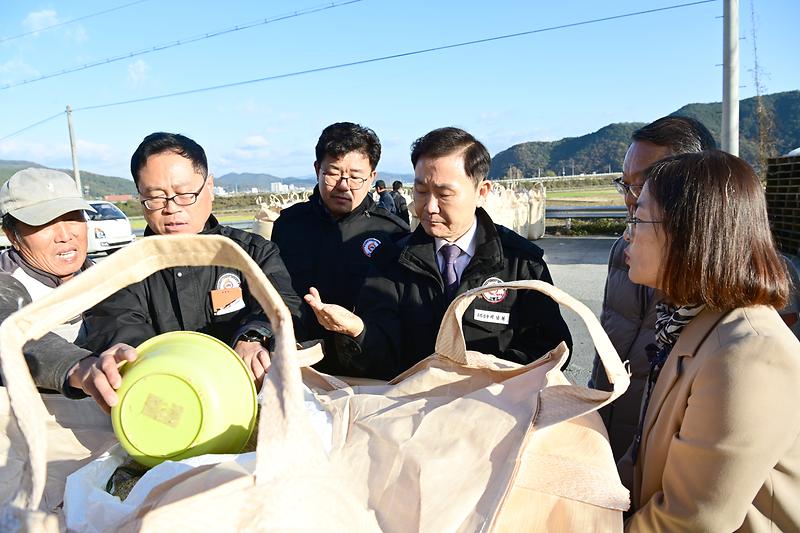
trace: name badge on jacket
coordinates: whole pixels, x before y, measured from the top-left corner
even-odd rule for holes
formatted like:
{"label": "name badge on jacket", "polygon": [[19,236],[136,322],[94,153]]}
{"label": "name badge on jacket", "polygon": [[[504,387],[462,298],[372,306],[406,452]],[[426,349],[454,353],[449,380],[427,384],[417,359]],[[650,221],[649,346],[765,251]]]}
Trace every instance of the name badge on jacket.
{"label": "name badge on jacket", "polygon": [[245,307],[242,295],[242,289],[239,287],[227,289],[217,289],[210,292],[212,306],[214,315],[219,316],[237,311]]}
{"label": "name badge on jacket", "polygon": [[484,322],[508,325],[509,323],[510,313],[478,309],[474,309],[474,320]]}

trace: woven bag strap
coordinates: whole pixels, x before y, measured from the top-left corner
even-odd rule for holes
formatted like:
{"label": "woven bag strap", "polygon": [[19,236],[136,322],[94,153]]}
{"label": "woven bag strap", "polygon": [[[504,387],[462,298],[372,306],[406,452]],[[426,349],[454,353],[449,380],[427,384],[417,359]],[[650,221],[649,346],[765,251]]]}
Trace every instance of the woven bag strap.
{"label": "woven bag strap", "polygon": [[[11,505],[35,511],[39,506],[45,485],[46,473],[46,409],[37,391],[23,356],[22,347],[28,340],[40,338],[54,327],[83,312],[126,286],[140,281],[162,269],[180,266],[223,266],[237,269],[243,273],[251,293],[265,311],[276,337],[276,348],[272,355],[272,365],[264,387],[266,400],[262,405],[261,419],[269,418],[269,422],[260,424],[256,474],[263,473],[268,466],[269,446],[260,446],[264,439],[274,436],[292,438],[292,446],[313,447],[315,441],[305,437],[313,431],[303,409],[303,392],[298,362],[294,356],[296,352],[291,314],[259,266],[234,242],[223,236],[177,235],[145,238],[119,251],[44,297],[16,312],[0,325],[0,367],[8,393],[10,406],[28,448],[29,461],[19,479],[19,486]],[[281,435],[273,425],[280,427],[285,433]],[[308,452],[325,454],[321,449]]]}
{"label": "woven bag strap", "polygon": [[[574,311],[586,325],[613,389],[609,392],[590,389],[574,385],[558,385],[547,387],[540,392],[540,409],[534,424],[538,427],[573,418],[597,409],[619,397],[628,388],[630,377],[610,340],[595,316],[587,306],[551,284],[536,280],[520,280],[476,288],[457,296],[446,311],[436,341],[435,350],[437,354],[467,366],[484,366],[485,357],[475,352],[467,352],[463,331],[462,320],[464,314],[474,299],[484,293],[500,289],[513,290],[535,290],[548,296],[558,303]],[[559,364],[563,364],[567,356],[566,350]]]}

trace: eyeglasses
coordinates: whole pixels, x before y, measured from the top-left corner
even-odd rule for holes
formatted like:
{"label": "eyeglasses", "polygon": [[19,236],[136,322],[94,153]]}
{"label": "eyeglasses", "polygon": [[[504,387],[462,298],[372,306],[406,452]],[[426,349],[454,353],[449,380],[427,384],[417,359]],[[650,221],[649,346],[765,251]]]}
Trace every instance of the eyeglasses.
{"label": "eyeglasses", "polygon": [[184,207],[195,204],[199,196],[202,192],[205,186],[208,176],[206,176],[201,186],[196,192],[175,194],[175,195],[169,197],[165,196],[157,196],[141,200],[142,205],[148,210],[153,211],[164,209],[167,205],[169,201],[173,201],[176,205]]}
{"label": "eyeglasses", "polygon": [[630,237],[634,236],[636,225],[639,224],[656,224],[663,223],[663,221],[652,221],[642,220],[636,217],[627,217],[626,220],[627,232]]}
{"label": "eyeglasses", "polygon": [[335,187],[343,180],[345,180],[347,185],[350,190],[357,190],[363,187],[364,183],[369,180],[366,178],[354,177],[352,176],[348,177],[335,174],[331,174],[323,173],[323,177],[325,182],[328,186]]}
{"label": "eyeglasses", "polygon": [[631,185],[627,184],[623,181],[622,177],[618,177],[612,180],[618,192],[624,196],[630,194],[634,198],[638,198],[644,185]]}

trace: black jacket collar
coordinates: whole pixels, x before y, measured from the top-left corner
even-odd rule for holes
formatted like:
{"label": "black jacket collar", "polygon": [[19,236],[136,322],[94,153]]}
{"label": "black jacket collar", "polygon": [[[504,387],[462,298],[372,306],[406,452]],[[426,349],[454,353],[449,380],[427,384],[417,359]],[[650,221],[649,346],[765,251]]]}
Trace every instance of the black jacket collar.
{"label": "black jacket collar", "polygon": [[[495,270],[501,267],[503,262],[503,255],[502,244],[496,228],[488,214],[481,208],[476,208],[477,225],[475,238],[476,245],[475,254],[460,278],[465,279],[476,273],[484,273],[488,270]],[[409,237],[400,255],[399,263],[415,272],[432,276],[441,281],[441,276],[436,259],[435,243],[434,238],[426,233],[421,223]]]}
{"label": "black jacket collar", "polygon": [[[203,230],[200,231],[199,234],[219,234],[222,227],[212,213],[207,220],[204,226]],[[144,237],[149,236],[156,235],[152,229],[148,225],[144,232]]]}
{"label": "black jacket collar", "polygon": [[373,210],[376,205],[370,193],[367,194],[362,202],[352,211],[343,217],[338,219],[334,218],[332,214],[324,204],[322,200],[318,185],[315,186],[312,194],[309,198],[310,206],[320,218],[331,221],[333,223],[344,223],[360,216],[365,213]]}

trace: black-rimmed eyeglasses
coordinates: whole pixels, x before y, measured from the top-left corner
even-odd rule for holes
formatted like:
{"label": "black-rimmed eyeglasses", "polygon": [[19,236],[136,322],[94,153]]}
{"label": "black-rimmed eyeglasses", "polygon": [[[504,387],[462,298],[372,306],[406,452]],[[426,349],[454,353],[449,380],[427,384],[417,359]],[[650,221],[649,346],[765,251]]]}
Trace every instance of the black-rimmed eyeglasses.
{"label": "black-rimmed eyeglasses", "polygon": [[636,217],[627,217],[626,220],[627,231],[628,235],[632,237],[634,235],[637,224],[656,224],[663,223],[663,221],[649,221],[640,219]]}
{"label": "black-rimmed eyeglasses", "polygon": [[358,190],[363,187],[364,184],[369,178],[364,178],[349,176],[349,177],[336,174],[331,174],[323,173],[323,177],[325,182],[328,186],[335,187],[343,180],[345,180],[346,184],[350,190]]}
{"label": "black-rimmed eyeglasses", "polygon": [[154,211],[164,209],[167,205],[169,201],[173,201],[176,205],[184,207],[192,205],[196,203],[198,197],[202,192],[208,177],[206,175],[201,186],[196,192],[175,194],[175,195],[169,197],[165,196],[157,196],[144,199],[140,201],[143,206],[150,211]]}
{"label": "black-rimmed eyeglasses", "polygon": [[615,186],[617,191],[624,196],[630,194],[634,198],[638,198],[644,185],[631,185],[627,184],[623,181],[622,177],[618,177],[612,180],[612,181]]}

